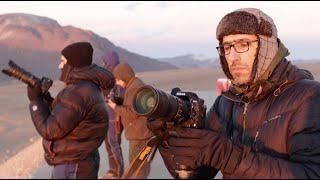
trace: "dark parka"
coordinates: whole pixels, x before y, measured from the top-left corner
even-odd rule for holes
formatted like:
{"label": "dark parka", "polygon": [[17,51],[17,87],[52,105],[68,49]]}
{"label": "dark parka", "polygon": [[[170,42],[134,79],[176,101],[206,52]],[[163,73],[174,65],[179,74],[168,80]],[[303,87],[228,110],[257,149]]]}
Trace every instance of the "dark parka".
{"label": "dark parka", "polygon": [[111,89],[114,85],[115,82],[112,73],[94,64],[80,68],[73,68],[69,74],[66,81],[67,85],[57,96],[54,101],[51,110],[42,100],[32,101],[30,104],[30,110],[32,119],[35,126],[40,135],[43,137],[43,144],[45,151],[45,158],[49,165],[54,165],[75,162],[85,159],[91,154],[97,152],[97,149],[101,144],[106,136],[108,124],[108,115],[107,110],[101,90]]}
{"label": "dark parka", "polygon": [[313,80],[312,74],[305,70],[299,69],[284,58],[278,65],[269,79],[272,86],[259,100],[246,102],[246,99],[240,95],[236,95],[230,90],[218,97],[208,113],[207,119],[208,127],[217,131],[222,131],[227,134],[234,144],[245,147],[245,152],[235,171],[231,174],[223,173],[224,178],[310,178],[320,178],[320,83]]}

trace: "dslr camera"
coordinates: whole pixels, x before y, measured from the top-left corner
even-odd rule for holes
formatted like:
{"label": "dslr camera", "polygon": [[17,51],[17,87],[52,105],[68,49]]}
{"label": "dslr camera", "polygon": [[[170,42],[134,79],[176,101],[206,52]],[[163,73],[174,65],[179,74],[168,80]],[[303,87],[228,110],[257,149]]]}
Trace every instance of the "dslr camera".
{"label": "dslr camera", "polygon": [[118,105],[123,105],[123,103],[124,99],[121,97],[121,93],[120,90],[115,87],[110,91],[105,92],[107,93],[106,98],[107,101],[111,101]]}
{"label": "dslr camera", "polygon": [[9,68],[10,69],[3,69],[2,72],[8,76],[13,77],[21,81],[34,88],[36,84],[36,83],[40,83],[42,91],[43,94],[47,94],[49,89],[52,86],[53,82],[54,81],[46,77],[43,77],[40,79],[26,70],[19,66],[11,60],[8,62]]}
{"label": "dslr camera", "polygon": [[174,126],[181,125],[182,127],[197,128],[204,128],[204,120],[206,112],[206,106],[203,99],[199,98],[196,93],[190,92],[185,92],[178,88],[173,88],[170,95],[160,90],[154,88],[148,85],[142,87],[137,90],[134,96],[133,104],[133,108],[136,113],[140,115],[148,117],[149,120],[159,119],[163,119],[167,124],[171,124]]}
{"label": "dslr camera", "polygon": [[[153,88],[152,86],[147,85],[140,88],[135,92],[132,104],[134,111],[139,115],[147,117],[148,121],[159,120],[164,122],[161,128],[161,133],[153,132],[159,135],[153,136],[159,138],[157,143],[153,144],[152,143],[153,138],[148,141],[145,149],[154,147],[166,140],[168,131],[176,126],[191,128],[196,128],[200,129],[204,128],[205,123],[204,119],[206,114],[206,106],[203,99],[199,98],[196,93],[190,92],[184,92],[179,88],[175,88],[171,90],[171,94],[168,94],[158,89]],[[198,172],[194,171],[187,166],[181,164],[176,168],[177,177],[182,179],[193,178],[197,177]],[[131,165],[129,170],[133,169],[137,166],[138,162],[140,162],[138,157],[137,164]],[[150,155],[152,160],[155,151]],[[144,154],[144,151],[139,154]]]}
{"label": "dslr camera", "polygon": [[42,77],[41,79],[32,74],[21,67],[19,66],[11,60],[8,62],[9,68],[10,69],[3,69],[2,72],[8,76],[13,77],[21,81],[34,88],[38,82],[40,85],[44,100],[51,106],[54,99],[51,96],[49,89],[52,86],[53,82],[54,81],[46,77]]}

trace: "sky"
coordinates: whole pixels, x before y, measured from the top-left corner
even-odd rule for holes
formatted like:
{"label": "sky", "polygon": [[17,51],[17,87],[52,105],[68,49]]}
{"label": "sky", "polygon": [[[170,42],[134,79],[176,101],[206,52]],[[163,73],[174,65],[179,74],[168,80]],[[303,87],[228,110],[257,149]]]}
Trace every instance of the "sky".
{"label": "sky", "polygon": [[292,2],[284,1],[280,2],[256,1],[220,1],[210,2],[204,1],[200,2],[184,1],[116,1],[55,1],[31,1],[27,2],[21,1],[0,1],[0,14],[13,13],[26,13],[36,15],[43,16],[57,20],[61,26],[72,25],[83,29],[90,30],[108,39],[116,45],[139,54],[155,58],[170,57],[188,54],[203,55],[209,57],[217,57],[218,55],[215,48],[219,42],[215,39],[216,28],[222,17],[228,13],[240,8],[252,7],[260,9],[273,18],[278,30],[278,36],[290,50],[292,59],[320,59],[320,12],[320,2],[314,2],[296,1]]}

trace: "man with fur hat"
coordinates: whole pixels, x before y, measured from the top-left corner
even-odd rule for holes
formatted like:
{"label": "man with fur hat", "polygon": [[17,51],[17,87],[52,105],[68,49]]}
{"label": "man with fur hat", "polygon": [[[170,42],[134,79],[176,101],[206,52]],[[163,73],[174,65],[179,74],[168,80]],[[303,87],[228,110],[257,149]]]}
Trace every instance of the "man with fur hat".
{"label": "man with fur hat", "polygon": [[61,62],[58,68],[62,70],[60,80],[66,84],[64,90],[60,91],[52,103],[51,107],[46,104],[39,84],[34,88],[28,87],[28,97],[30,101],[30,113],[34,124],[38,132],[43,137],[43,145],[45,153],[45,158],[48,164],[53,166],[52,179],[88,179],[97,178],[100,160],[98,148],[102,143],[106,135],[108,126],[108,114],[106,105],[103,97],[102,90],[107,90],[113,88],[115,81],[112,73],[92,63],[93,48],[88,42],[78,42],[67,46],[62,51]]}
{"label": "man with fur hat", "polygon": [[218,50],[222,67],[225,74],[231,81],[231,87],[217,98],[207,115],[205,129],[177,128],[169,134],[171,135],[166,146],[160,146],[160,151],[168,169],[175,178],[179,169],[182,165],[195,173],[203,166],[211,167],[213,172],[221,171],[224,178],[274,178],[278,179],[305,178],[320,178],[320,83],[315,80],[309,71],[300,69],[292,64],[286,58],[289,54],[287,49],[278,37],[276,27],[272,19],[259,9],[247,8],[233,11],[222,18],[217,28],[216,35],[219,42]]}
{"label": "man with fur hat", "polygon": [[[120,63],[113,71],[116,80],[116,84],[126,89],[125,90],[123,105],[118,105],[111,101],[108,102],[109,106],[115,110],[115,112],[121,116],[122,123],[124,127],[125,135],[126,138],[129,142],[129,164],[136,157],[146,144],[146,142],[154,135],[147,127],[147,117],[137,115],[132,108],[132,104],[134,97],[135,92],[141,87],[145,85],[138,77],[136,77],[134,72],[130,65],[126,63]],[[150,163],[145,163],[144,167],[141,170],[136,178],[144,179],[148,177],[150,170]]]}

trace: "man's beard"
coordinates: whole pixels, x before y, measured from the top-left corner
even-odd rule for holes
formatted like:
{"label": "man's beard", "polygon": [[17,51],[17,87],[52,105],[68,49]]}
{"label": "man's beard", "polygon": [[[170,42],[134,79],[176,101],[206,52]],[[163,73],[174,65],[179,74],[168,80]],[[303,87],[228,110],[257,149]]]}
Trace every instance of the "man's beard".
{"label": "man's beard", "polygon": [[73,68],[73,67],[67,64],[66,63],[62,69],[61,68],[61,73],[60,80],[66,83],[69,75]]}

